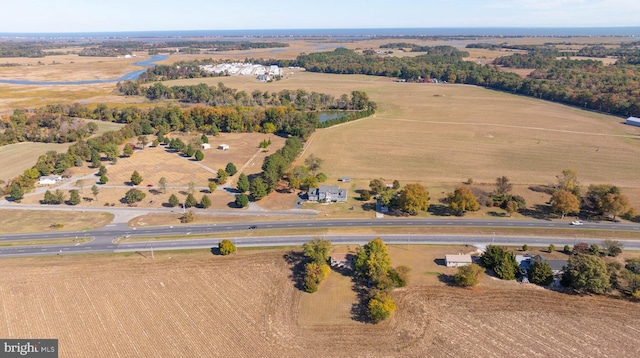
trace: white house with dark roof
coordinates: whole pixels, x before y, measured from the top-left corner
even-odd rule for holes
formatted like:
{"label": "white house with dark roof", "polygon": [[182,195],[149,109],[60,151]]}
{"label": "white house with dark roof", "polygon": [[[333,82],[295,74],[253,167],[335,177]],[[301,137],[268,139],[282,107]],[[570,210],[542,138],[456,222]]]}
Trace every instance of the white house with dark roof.
{"label": "white house with dark roof", "polygon": [[310,188],[308,194],[308,201],[331,202],[347,202],[348,189],[341,189],[337,186],[320,186],[317,188]]}

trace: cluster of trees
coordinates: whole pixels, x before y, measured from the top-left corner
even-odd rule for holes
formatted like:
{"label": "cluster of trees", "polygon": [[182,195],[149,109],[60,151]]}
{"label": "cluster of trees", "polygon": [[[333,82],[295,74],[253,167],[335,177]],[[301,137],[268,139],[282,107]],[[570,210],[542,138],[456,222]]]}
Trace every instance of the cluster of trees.
{"label": "cluster of trees", "polygon": [[60,43],[32,41],[23,42],[13,41],[4,41],[0,43],[0,58],[7,57],[21,57],[38,58],[48,56],[64,54],[62,51],[43,51],[50,49],[57,49],[65,47],[65,45]]}
{"label": "cluster of trees", "polygon": [[180,199],[174,194],[171,194],[167,202],[170,207],[175,207],[183,203],[185,209],[188,208],[197,207],[205,209],[209,208],[213,204],[209,196],[204,193],[199,202],[198,202],[193,193],[193,190],[190,189],[191,193],[190,191],[181,203]]}
{"label": "cluster of trees", "polygon": [[514,280],[519,273],[519,267],[514,254],[508,251],[503,247],[493,245],[489,245],[481,257],[481,262],[483,266],[494,271],[497,277],[506,280]]}
{"label": "cluster of trees", "polygon": [[589,216],[598,217],[608,217],[615,221],[618,216],[622,216],[628,219],[632,219],[636,217],[636,212],[631,206],[629,199],[622,193],[618,187],[608,184],[593,184],[589,186],[586,193],[582,195],[583,188],[580,185],[577,172],[572,169],[565,169],[558,178],[558,184],[556,189],[551,198],[551,208],[553,212],[560,214],[562,218],[569,214],[583,212]]}
{"label": "cluster of trees", "polygon": [[[277,188],[280,180],[285,178],[288,169],[292,162],[302,151],[303,145],[300,139],[296,137],[289,137],[285,142],[284,147],[265,158],[262,167],[263,171],[261,175],[256,176],[251,180],[249,189],[252,199],[256,201],[261,199]],[[240,196],[245,194],[240,194]]]}
{"label": "cluster of trees", "polygon": [[303,285],[306,292],[312,293],[317,291],[319,283],[326,279],[330,271],[330,268],[328,264],[329,256],[333,250],[333,247],[331,241],[319,238],[315,238],[309,242],[308,242],[303,245],[303,252],[305,259],[303,282]]}
{"label": "cluster of trees", "polygon": [[424,52],[428,55],[433,56],[452,57],[456,57],[461,59],[465,57],[469,57],[469,53],[465,51],[461,51],[456,48],[452,46],[441,45],[439,46],[423,46],[411,43],[400,42],[398,43],[391,43],[380,45],[380,48],[405,49],[409,49],[413,52]]}
{"label": "cluster of trees", "polygon": [[526,200],[520,196],[511,194],[513,186],[508,177],[507,176],[497,177],[494,191],[487,201],[487,206],[499,207],[505,210],[510,216],[514,213],[526,208]]}
{"label": "cluster of trees", "polygon": [[296,190],[307,190],[318,187],[318,184],[327,180],[327,176],[323,173],[318,173],[324,160],[312,154],[304,160],[305,165],[294,166],[286,175],[288,179],[289,185],[290,188]]}
{"label": "cluster of trees", "polygon": [[405,266],[400,266],[394,269],[391,265],[391,260],[388,253],[386,245],[380,238],[376,238],[365,245],[357,248],[354,266],[354,270],[357,277],[363,282],[368,289],[368,300],[367,305],[369,316],[372,321],[377,322],[387,319],[396,309],[396,305],[391,296],[391,290],[396,287],[403,287],[407,284],[409,268]]}
{"label": "cluster of trees", "polygon": [[88,137],[97,131],[98,127],[96,123],[92,122],[86,123],[85,121],[56,113],[46,113],[46,107],[35,113],[31,113],[17,109],[9,116],[0,117],[0,146],[15,143],[29,141],[33,142],[58,143],[74,142]]}
{"label": "cluster of trees", "polygon": [[425,187],[417,183],[411,183],[406,185],[401,189],[399,181],[395,180],[391,186],[387,186],[382,179],[372,179],[369,185],[370,190],[361,190],[361,199],[366,201],[370,199],[373,194],[382,205],[387,207],[391,211],[401,215],[416,215],[422,211],[427,211],[429,207],[429,193]]}
{"label": "cluster of trees", "polygon": [[[42,204],[57,205],[64,204],[66,200],[66,193],[58,189],[53,193],[49,189],[44,193],[44,197],[41,201]],[[69,190],[69,200],[66,202],[70,205],[76,205],[80,203],[81,199],[78,190]]]}

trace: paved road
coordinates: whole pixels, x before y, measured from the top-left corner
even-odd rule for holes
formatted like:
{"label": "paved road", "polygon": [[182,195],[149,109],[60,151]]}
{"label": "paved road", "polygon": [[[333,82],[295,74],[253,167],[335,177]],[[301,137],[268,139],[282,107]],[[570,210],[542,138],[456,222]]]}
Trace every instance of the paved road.
{"label": "paved road", "polygon": [[[537,220],[515,220],[415,219],[363,219],[359,220],[336,220],[276,221],[270,222],[214,224],[132,228],[123,223],[109,225],[96,230],[84,231],[6,235],[0,236],[0,246],[2,241],[54,239],[61,238],[92,237],[92,241],[81,244],[71,244],[13,247],[0,248],[0,257],[17,256],[48,255],[78,253],[115,252],[154,250],[163,250],[193,248],[208,248],[216,246],[220,239],[207,239],[143,242],[120,244],[114,242],[116,238],[132,237],[186,236],[229,232],[229,238],[234,240],[238,247],[298,245],[308,240],[315,235],[287,236],[245,237],[250,232],[249,227],[255,225],[259,229],[298,229],[366,227],[398,227],[398,235],[350,235],[326,236],[336,243],[355,244],[364,243],[371,240],[372,236],[380,236],[390,243],[399,243],[472,244],[476,245],[491,244],[519,245],[525,243],[529,245],[545,246],[551,243],[557,245],[574,244],[580,234],[580,241],[591,243],[600,243],[601,239],[587,239],[581,232],[590,229],[613,231],[640,231],[640,225],[631,224],[587,223],[578,227],[569,226],[569,222],[560,222]],[[477,235],[409,235],[402,233],[403,229],[410,227],[529,228],[529,229],[560,228],[567,229],[556,238],[527,236],[502,236],[498,237]],[[640,241],[625,241],[625,248],[631,250],[640,250]]]}

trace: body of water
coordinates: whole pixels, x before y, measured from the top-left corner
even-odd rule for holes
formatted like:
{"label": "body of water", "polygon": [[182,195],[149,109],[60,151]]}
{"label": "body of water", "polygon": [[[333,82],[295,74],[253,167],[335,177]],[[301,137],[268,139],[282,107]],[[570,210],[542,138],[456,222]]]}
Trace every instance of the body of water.
{"label": "body of water", "polygon": [[[70,81],[49,81],[51,82],[43,81],[17,80],[8,80],[0,79],[0,83],[27,85],[79,85],[103,83],[112,83],[137,79],[140,75],[146,71],[146,69],[141,69],[126,74],[116,79],[98,79],[92,80]],[[148,59],[134,63],[134,65],[144,67],[154,67],[155,62],[167,59],[168,55],[156,55],[158,56],[153,56]]]}
{"label": "body of water", "polygon": [[290,29],[214,30],[166,31],[93,32],[79,33],[0,33],[0,38],[17,38],[37,40],[56,39],[72,39],[80,42],[84,39],[103,39],[107,40],[126,39],[162,39],[168,41],[189,38],[231,38],[249,40],[253,38],[294,37],[336,37],[357,39],[362,38],[398,36],[398,37],[433,36],[497,36],[501,37],[518,36],[551,36],[558,37],[581,36],[607,36],[640,37],[640,26],[633,27],[569,27],[563,28],[553,27],[529,28],[507,27],[457,28],[372,28],[350,29]]}
{"label": "body of water", "polygon": [[346,112],[324,112],[318,114],[318,118],[320,123],[326,122],[326,121],[338,118],[347,116],[349,114]]}

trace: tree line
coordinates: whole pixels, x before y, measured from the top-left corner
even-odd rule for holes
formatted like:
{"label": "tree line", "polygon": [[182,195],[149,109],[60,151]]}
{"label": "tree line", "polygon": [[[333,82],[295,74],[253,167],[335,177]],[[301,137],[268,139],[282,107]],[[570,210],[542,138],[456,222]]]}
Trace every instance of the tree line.
{"label": "tree line", "polygon": [[134,41],[111,41],[100,43],[99,45],[91,44],[83,44],[84,48],[77,54],[81,56],[97,56],[104,57],[125,55],[133,52],[148,51],[149,54],[156,54],[162,51],[174,51],[177,49],[181,52],[198,54],[201,50],[214,51],[244,50],[264,48],[281,48],[288,47],[290,44],[279,42],[262,42],[240,41],[195,41],[183,40],[174,42],[156,41],[152,42]]}

